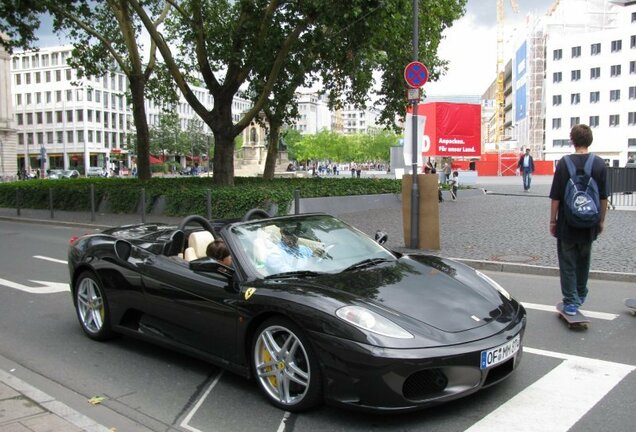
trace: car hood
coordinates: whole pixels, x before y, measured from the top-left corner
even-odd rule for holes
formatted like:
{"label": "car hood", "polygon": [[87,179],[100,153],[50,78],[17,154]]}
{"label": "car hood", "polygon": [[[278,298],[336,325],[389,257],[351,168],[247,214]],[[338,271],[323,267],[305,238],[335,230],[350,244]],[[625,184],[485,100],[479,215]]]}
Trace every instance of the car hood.
{"label": "car hood", "polygon": [[469,267],[454,261],[434,256],[415,255],[403,257],[393,263],[385,263],[369,268],[297,280],[292,283],[295,287],[311,291],[318,290],[324,295],[337,299],[342,303],[363,305],[383,315],[407,329],[419,329],[422,323],[448,333],[462,332],[480,327],[497,320],[509,320],[515,311],[507,299]]}

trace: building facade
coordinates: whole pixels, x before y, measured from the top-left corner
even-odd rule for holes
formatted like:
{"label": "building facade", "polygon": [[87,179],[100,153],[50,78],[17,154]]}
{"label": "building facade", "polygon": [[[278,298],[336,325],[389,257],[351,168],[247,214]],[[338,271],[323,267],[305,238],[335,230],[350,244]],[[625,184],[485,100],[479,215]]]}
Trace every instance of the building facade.
{"label": "building facade", "polygon": [[[0,180],[12,180],[16,178],[18,171],[16,152],[16,132],[13,117],[13,107],[11,94],[11,78],[10,71],[11,59],[9,54],[0,45],[0,95],[6,95],[0,98]],[[0,37],[5,39],[8,37],[0,32]]]}
{"label": "building facade", "polygon": [[112,160],[125,158],[129,111],[126,100],[127,80],[123,73],[113,72],[102,77],[84,77],[79,79],[76,72],[65,62],[71,55],[72,46],[43,48],[36,52],[17,53],[12,56],[11,78],[17,135],[18,167],[25,170],[58,168],[79,170],[84,173],[91,167],[107,167]]}

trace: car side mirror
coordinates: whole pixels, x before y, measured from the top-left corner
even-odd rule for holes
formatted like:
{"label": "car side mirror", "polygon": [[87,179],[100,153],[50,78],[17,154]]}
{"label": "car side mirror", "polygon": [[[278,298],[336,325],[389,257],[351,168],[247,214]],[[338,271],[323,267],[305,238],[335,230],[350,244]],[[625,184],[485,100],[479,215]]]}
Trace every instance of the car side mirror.
{"label": "car side mirror", "polygon": [[388,240],[388,234],[384,232],[380,231],[377,231],[375,234],[375,240],[377,243],[382,245],[383,244]]}
{"label": "car side mirror", "polygon": [[214,259],[209,257],[205,257],[196,259],[189,262],[189,266],[190,270],[197,272],[211,272],[220,274],[225,276],[228,278],[232,278],[235,272],[233,268],[229,267]]}

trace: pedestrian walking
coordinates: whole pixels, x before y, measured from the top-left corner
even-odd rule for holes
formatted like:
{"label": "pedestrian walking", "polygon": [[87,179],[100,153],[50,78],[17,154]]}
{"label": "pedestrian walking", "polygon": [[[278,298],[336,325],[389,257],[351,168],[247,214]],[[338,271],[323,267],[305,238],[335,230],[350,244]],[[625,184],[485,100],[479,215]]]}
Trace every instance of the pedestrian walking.
{"label": "pedestrian walking", "polygon": [[451,197],[452,201],[456,201],[457,197],[458,189],[459,184],[458,171],[454,171],[451,177],[448,182],[450,186]]}
{"label": "pedestrian walking", "polygon": [[530,150],[531,149],[527,148],[524,155],[521,156],[518,162],[518,168],[522,174],[523,180],[524,191],[529,191],[531,183],[531,177],[534,170],[534,163],[533,158],[530,154]]}
{"label": "pedestrian walking", "polygon": [[[551,235],[557,238],[557,249],[560,274],[560,282],[563,299],[564,312],[569,315],[576,315],[578,309],[585,301],[588,295],[588,289],[587,284],[591,260],[592,243],[603,231],[607,205],[607,168],[602,158],[588,152],[593,139],[593,133],[589,126],[582,124],[577,124],[570,130],[570,139],[574,146],[574,154],[564,156],[558,163],[554,174],[550,193],[551,205],[549,230]],[[568,157],[572,164],[577,176],[586,176],[579,180],[585,183],[587,175],[585,173],[587,160],[591,158],[589,174],[598,188],[598,222],[590,227],[576,227],[571,219],[565,218],[572,206],[581,202],[580,198],[566,201],[566,192],[569,199],[568,189],[574,187],[568,167]],[[583,211],[589,210],[593,205],[589,203],[584,203]]]}

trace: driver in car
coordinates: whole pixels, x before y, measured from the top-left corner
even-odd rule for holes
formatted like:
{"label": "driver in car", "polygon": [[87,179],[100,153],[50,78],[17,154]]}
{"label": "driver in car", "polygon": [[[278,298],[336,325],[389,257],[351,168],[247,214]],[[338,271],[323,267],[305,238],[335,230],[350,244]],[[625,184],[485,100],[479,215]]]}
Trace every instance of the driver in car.
{"label": "driver in car", "polygon": [[287,228],[283,227],[280,231],[281,236],[276,248],[270,253],[266,259],[265,264],[271,274],[287,272],[297,270],[314,254],[308,246],[298,244],[298,237]]}

